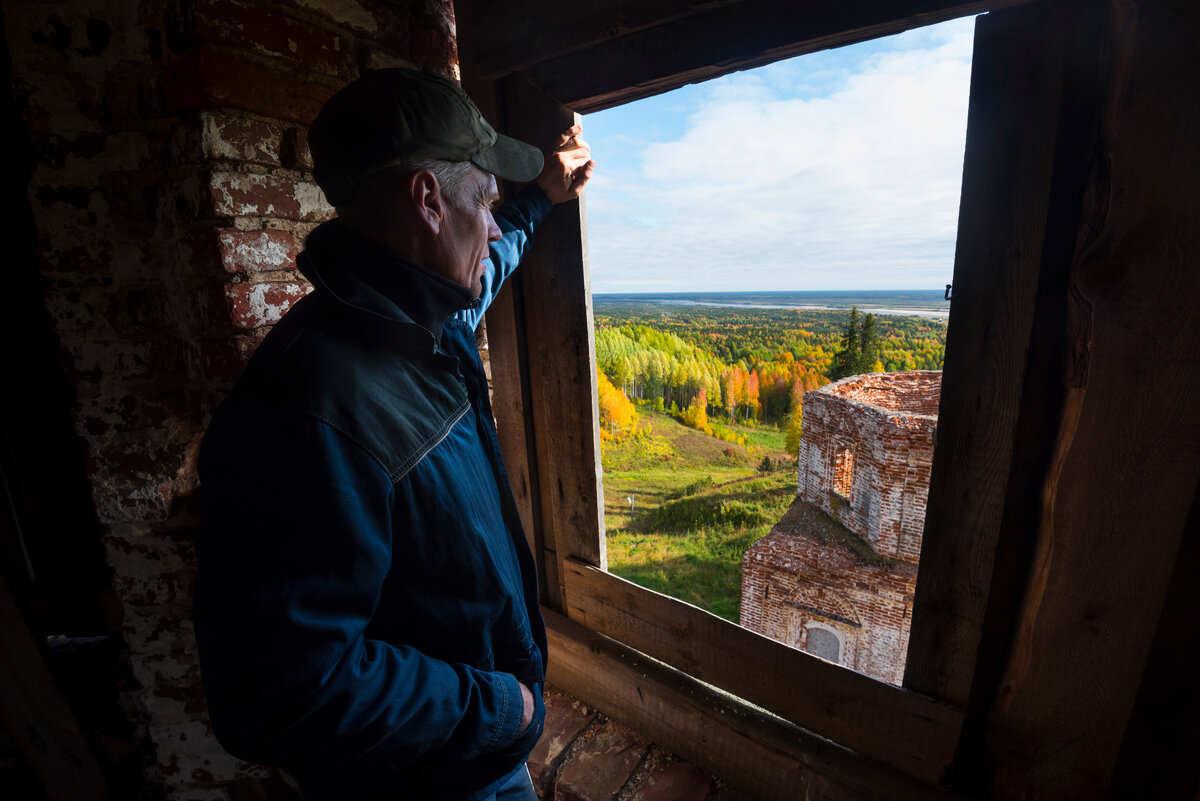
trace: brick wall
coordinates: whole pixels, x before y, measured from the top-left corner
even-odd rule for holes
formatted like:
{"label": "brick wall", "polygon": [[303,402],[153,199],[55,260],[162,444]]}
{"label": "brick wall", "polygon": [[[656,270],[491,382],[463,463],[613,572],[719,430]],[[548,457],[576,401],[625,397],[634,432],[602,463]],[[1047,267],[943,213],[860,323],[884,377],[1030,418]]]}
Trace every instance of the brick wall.
{"label": "brick wall", "polygon": [[905,561],[874,558],[827,534],[811,517],[823,513],[799,500],[787,516],[743,556],[740,625],[789,645],[809,651],[808,636],[815,627],[835,632],[842,646],[839,663],[893,684],[901,684],[908,644],[912,602],[916,579],[916,566]]}
{"label": "brick wall", "polygon": [[812,631],[821,629],[837,637],[840,663],[897,685],[903,678],[918,561],[920,555],[940,390],[941,372],[915,371],[849,377],[804,395],[804,428],[799,451],[798,498],[783,520],[749,550],[742,561],[741,625],[793,646],[818,653],[830,643],[812,641]]}
{"label": "brick wall", "polygon": [[87,454],[86,471],[117,593],[125,607],[123,627],[134,681],[123,702],[154,750],[141,795],[182,799],[285,798],[292,793],[272,772],[230,759],[208,731],[190,624],[196,449],[212,410],[264,333],[309,288],[293,268],[306,233],[333,213],[312,180],[304,129],[330,94],[365,68],[415,64],[450,76],[457,73],[452,6],[449,0],[174,0],[163,3],[75,0],[35,3],[4,0],[2,8],[13,73],[13,97],[29,130],[30,200],[46,308],[59,341],[61,366],[75,390],[72,417]]}
{"label": "brick wall", "polygon": [[[804,427],[799,454],[798,494],[839,520],[849,529],[866,539],[878,555],[914,562],[919,559],[940,389],[940,371],[914,371],[853,376],[804,394]],[[837,491],[835,472],[839,456],[847,450],[852,454],[853,467],[849,495]]]}

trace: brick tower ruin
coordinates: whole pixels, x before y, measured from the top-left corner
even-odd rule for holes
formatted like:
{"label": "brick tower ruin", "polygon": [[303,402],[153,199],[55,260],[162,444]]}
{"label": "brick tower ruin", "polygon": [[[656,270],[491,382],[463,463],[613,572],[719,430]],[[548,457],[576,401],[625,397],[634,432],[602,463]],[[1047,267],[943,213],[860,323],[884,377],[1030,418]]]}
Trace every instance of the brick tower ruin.
{"label": "brick tower ruin", "polygon": [[941,384],[940,370],[856,375],[804,394],[804,429],[799,449],[797,498],[781,522],[746,552],[742,565],[741,625],[823,658],[897,685],[902,681],[925,514]]}

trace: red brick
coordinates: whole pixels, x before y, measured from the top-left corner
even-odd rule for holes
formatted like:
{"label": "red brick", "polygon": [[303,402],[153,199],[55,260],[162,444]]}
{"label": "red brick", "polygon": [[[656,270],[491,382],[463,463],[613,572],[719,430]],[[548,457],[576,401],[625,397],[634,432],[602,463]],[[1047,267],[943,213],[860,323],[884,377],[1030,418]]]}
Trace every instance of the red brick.
{"label": "red brick", "polygon": [[437,28],[414,25],[411,34],[410,59],[424,69],[436,72],[448,78],[458,79],[458,61],[456,45],[453,39],[447,37],[444,31]]}
{"label": "red brick", "polygon": [[257,332],[252,334],[238,336],[234,338],[234,342],[237,348],[238,354],[243,363],[248,362],[265,338],[266,334],[262,332]]}
{"label": "red brick", "polygon": [[633,737],[631,733],[615,724],[610,722],[588,734],[578,745],[571,759],[562,769],[555,786],[555,801],[612,801],[648,753],[649,746]]}
{"label": "red brick", "polygon": [[294,127],[288,129],[284,135],[281,155],[284,166],[311,172],[314,167],[308,143],[307,128]]}
{"label": "red brick", "polygon": [[206,158],[245,162],[276,166],[280,165],[280,151],[283,138],[283,125],[272,121],[243,115],[236,116],[218,112],[201,113],[201,141],[202,155]]}
{"label": "red brick", "polygon": [[527,764],[535,787],[544,798],[553,785],[559,762],[563,754],[581,733],[596,717],[596,713],[572,697],[548,688],[544,694],[546,709],[546,721],[543,735],[527,759]]}
{"label": "red brick", "polygon": [[231,273],[262,272],[294,268],[298,250],[295,238],[288,232],[275,230],[243,231],[232,229],[219,229],[217,233],[221,260],[226,271]]}
{"label": "red brick", "polygon": [[231,318],[235,326],[248,329],[271,325],[279,321],[294,304],[311,290],[311,286],[288,282],[290,283],[279,283],[230,284],[226,286],[226,294],[230,309]]}
{"label": "red brick", "polygon": [[713,789],[710,795],[708,796],[707,801],[755,801],[751,797],[734,788],[724,785]]}
{"label": "red brick", "polygon": [[340,34],[323,28],[309,20],[303,22],[260,3],[244,3],[231,0],[197,0],[191,33],[196,39],[283,62],[290,67],[349,79],[355,75],[352,49]]}
{"label": "red brick", "polygon": [[234,379],[240,374],[253,351],[261,340],[262,336],[250,335],[254,341],[245,342],[246,336],[222,338],[201,338],[193,344],[191,356],[194,362],[194,372],[207,378],[217,378]]}
{"label": "red brick", "polygon": [[250,216],[279,218],[304,221],[321,222],[332,218],[334,213],[315,182],[297,181],[278,175],[218,171],[211,174],[208,181],[208,208],[202,210],[214,216],[221,217]]}
{"label": "red brick", "polygon": [[663,760],[654,765],[650,770],[639,782],[628,797],[628,801],[704,801],[708,798],[712,785],[712,776],[687,763]]}
{"label": "red brick", "polygon": [[164,98],[168,112],[184,113],[220,107],[232,107],[308,126],[335,90],[334,86],[322,81],[303,79],[287,71],[282,71],[230,54],[194,49],[181,54],[170,62],[164,77]]}

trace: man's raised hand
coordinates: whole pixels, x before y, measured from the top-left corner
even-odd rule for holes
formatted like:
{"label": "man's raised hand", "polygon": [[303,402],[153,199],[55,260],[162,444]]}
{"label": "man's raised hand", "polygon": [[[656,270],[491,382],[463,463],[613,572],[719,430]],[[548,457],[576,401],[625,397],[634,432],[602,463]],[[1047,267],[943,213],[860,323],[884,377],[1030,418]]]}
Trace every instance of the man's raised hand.
{"label": "man's raised hand", "polygon": [[584,187],[590,179],[596,163],[590,157],[590,147],[580,136],[582,128],[578,124],[573,126],[563,133],[545,159],[545,166],[535,182],[540,186],[552,203],[557,204],[579,197]]}

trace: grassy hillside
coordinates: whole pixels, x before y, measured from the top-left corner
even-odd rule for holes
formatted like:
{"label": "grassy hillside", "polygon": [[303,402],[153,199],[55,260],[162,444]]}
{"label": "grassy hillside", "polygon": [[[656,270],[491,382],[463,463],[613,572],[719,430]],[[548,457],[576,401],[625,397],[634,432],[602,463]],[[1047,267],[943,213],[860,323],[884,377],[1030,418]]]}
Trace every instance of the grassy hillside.
{"label": "grassy hillside", "polygon": [[[795,462],[783,451],[784,433],[767,427],[750,428],[732,426],[747,437],[748,447],[733,445],[686,427],[668,415],[643,410],[642,426],[649,426],[651,434],[604,445],[604,483],[609,571],[649,588],[680,598],[736,622],[740,605],[740,564],[743,553],[782,517],[795,494]],[[785,466],[768,472],[758,470],[764,455]]]}

